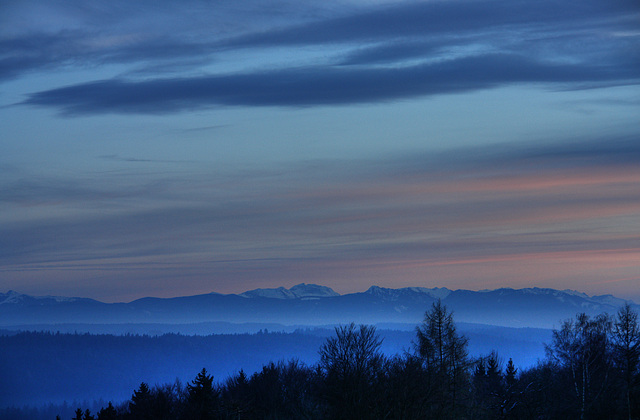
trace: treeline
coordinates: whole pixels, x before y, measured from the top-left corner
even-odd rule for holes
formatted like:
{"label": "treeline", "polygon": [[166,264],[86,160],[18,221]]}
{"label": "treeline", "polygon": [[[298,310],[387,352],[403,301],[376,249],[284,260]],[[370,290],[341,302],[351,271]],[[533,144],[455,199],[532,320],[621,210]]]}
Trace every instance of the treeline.
{"label": "treeline", "polygon": [[452,314],[438,301],[425,315],[424,323],[417,327],[414,348],[401,355],[387,357],[380,351],[381,341],[374,327],[349,325],[336,328],[335,334],[320,344],[318,364],[308,365],[295,361],[270,363],[254,374],[246,375],[242,370],[220,384],[204,369],[186,385],[179,383],[151,386],[143,382],[133,392],[129,401],[115,406],[110,403],[93,412],[86,408],[78,408],[73,418],[86,420],[169,419],[428,419],[640,419],[640,333],[637,314],[628,306],[623,306],[615,317],[601,315],[594,318],[581,314],[563,323],[546,346],[546,358],[534,367],[519,371],[510,359],[505,362],[496,350],[482,357],[472,358],[468,355],[468,340],[457,332]]}
{"label": "treeline", "polygon": [[[18,418],[4,414],[3,407],[41,407],[50,403],[60,404],[64,401],[90,401],[101,398],[114,401],[123,401],[131,397],[131,390],[136,388],[143,379],[151,384],[173,382],[177,377],[186,382],[204,366],[218,379],[225,378],[243,368],[250,372],[259,371],[265,362],[272,360],[287,359],[295,355],[306,363],[313,364],[319,359],[317,349],[331,333],[329,329],[319,331],[311,330],[292,333],[262,332],[251,334],[222,334],[206,336],[191,336],[176,334],[165,334],[160,336],[73,334],[64,334],[44,332],[22,332],[11,335],[0,336],[0,419]],[[24,416],[29,420],[47,418],[43,416]]]}

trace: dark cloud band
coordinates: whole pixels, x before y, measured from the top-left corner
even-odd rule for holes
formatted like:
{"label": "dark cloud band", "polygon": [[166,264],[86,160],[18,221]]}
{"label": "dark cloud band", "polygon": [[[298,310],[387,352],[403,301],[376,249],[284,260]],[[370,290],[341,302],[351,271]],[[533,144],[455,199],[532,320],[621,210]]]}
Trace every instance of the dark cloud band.
{"label": "dark cloud band", "polygon": [[514,83],[570,83],[593,84],[625,81],[633,77],[633,72],[623,67],[618,68],[537,62],[518,55],[508,54],[491,54],[405,67],[357,69],[348,67],[313,67],[300,69],[186,78],[172,78],[138,81],[115,79],[82,84],[40,92],[31,95],[23,104],[54,107],[67,114],[122,113],[166,113],[219,105],[234,106],[275,106],[294,107],[381,102],[423,96],[470,91]]}

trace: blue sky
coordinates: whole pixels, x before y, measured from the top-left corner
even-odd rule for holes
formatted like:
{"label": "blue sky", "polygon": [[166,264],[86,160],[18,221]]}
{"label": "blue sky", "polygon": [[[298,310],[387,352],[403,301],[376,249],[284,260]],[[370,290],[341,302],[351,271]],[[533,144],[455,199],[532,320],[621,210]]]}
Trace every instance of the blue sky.
{"label": "blue sky", "polygon": [[373,284],[389,287],[418,286],[478,289],[504,287],[554,287],[640,300],[640,8],[636,0],[529,1],[483,0],[299,2],[287,1],[9,1],[0,5],[0,289],[35,294],[87,296],[107,301],[122,301],[144,296],[171,296],[211,292],[234,292],[315,281],[343,293],[363,290]]}

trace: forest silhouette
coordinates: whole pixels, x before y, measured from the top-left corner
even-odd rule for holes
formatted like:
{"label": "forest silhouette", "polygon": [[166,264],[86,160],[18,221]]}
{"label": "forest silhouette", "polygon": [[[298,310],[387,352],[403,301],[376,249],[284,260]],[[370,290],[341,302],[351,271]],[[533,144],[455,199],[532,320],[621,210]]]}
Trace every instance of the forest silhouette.
{"label": "forest silhouette", "polygon": [[394,356],[385,356],[380,350],[382,341],[373,326],[352,324],[336,327],[334,335],[326,339],[319,349],[320,361],[314,365],[306,365],[296,360],[272,362],[250,376],[242,370],[218,384],[204,367],[186,386],[179,382],[152,386],[144,382],[132,393],[130,400],[115,406],[110,402],[94,413],[87,408],[76,409],[73,420],[185,419],[478,419],[640,419],[640,330],[637,313],[627,304],[614,316],[603,314],[593,318],[581,313],[563,322],[546,345],[546,357],[535,366],[520,371],[510,359],[505,362],[498,350],[474,359],[467,354],[468,339],[457,332],[453,314],[438,300],[426,313],[423,323],[417,326],[413,349]]}

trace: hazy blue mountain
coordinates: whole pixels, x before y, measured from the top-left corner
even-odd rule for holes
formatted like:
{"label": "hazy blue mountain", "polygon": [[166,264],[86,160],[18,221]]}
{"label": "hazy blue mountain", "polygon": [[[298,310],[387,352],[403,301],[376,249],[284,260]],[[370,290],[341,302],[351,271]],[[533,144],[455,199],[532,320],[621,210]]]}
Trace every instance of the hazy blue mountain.
{"label": "hazy blue mountain", "polygon": [[318,299],[326,297],[335,297],[340,295],[329,287],[319,285],[302,283],[294,286],[289,289],[283,287],[275,288],[254,289],[240,294],[240,296],[248,298],[262,297],[280,299],[301,299],[305,300],[312,299]]}
{"label": "hazy blue mountain", "polygon": [[221,294],[217,293],[171,298],[143,298],[127,303],[105,303],[90,299],[46,296],[42,297],[29,296],[12,291],[0,295],[0,326],[11,326],[31,324],[85,323],[90,324],[147,323],[169,324],[218,323],[249,323],[293,325],[327,325],[352,322],[369,324],[392,323],[417,324],[434,301],[440,299],[453,312],[456,321],[500,326],[550,328],[580,312],[594,315],[605,312],[614,314],[625,301],[611,296],[591,296],[574,291],[537,288],[513,289],[507,288],[479,291],[413,287],[394,289],[373,286],[364,292],[340,295],[328,287],[310,284],[300,284],[291,288],[257,289],[238,294]]}

